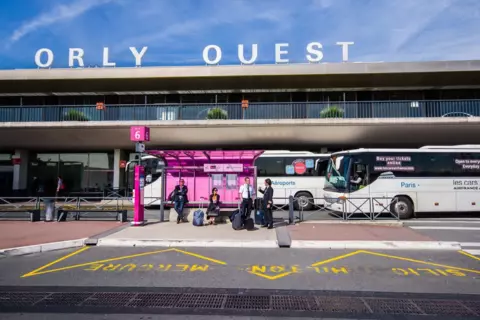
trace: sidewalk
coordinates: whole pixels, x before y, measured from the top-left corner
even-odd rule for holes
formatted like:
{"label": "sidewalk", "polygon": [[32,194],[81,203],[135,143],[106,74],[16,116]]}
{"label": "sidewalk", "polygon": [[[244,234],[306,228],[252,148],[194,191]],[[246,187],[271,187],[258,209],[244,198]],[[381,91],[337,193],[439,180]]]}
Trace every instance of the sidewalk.
{"label": "sidewalk", "polygon": [[154,223],[141,227],[130,227],[115,233],[99,239],[97,245],[102,246],[133,246],[140,247],[144,246],[181,247],[241,247],[264,248],[278,248],[276,233],[274,229],[270,230],[262,228],[251,231],[243,230],[233,230],[230,223],[214,225],[208,225],[200,227],[194,227],[191,222],[178,224],[165,222],[163,223]]}
{"label": "sidewalk", "polygon": [[[36,252],[47,251],[45,245],[50,243],[49,250],[52,250],[77,246],[83,246],[85,239],[121,227],[123,224],[117,222],[103,221],[85,221],[51,222],[37,222],[33,223],[22,221],[0,221],[0,255],[11,255],[31,253]],[[4,250],[13,248],[16,250]]]}
{"label": "sidewalk", "polygon": [[439,242],[427,236],[418,233],[408,227],[365,224],[348,224],[344,223],[334,224],[300,224],[287,227],[291,240],[291,248],[314,248],[347,249],[441,249],[461,250],[458,244],[451,242]]}

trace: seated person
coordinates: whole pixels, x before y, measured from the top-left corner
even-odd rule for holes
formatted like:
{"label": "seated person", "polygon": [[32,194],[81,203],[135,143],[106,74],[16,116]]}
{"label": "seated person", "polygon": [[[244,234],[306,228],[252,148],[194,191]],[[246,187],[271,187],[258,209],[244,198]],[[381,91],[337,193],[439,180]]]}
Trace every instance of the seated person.
{"label": "seated person", "polygon": [[209,205],[206,212],[207,218],[209,224],[214,224],[215,222],[215,217],[218,217],[220,212],[220,206],[219,208],[220,201],[220,197],[216,188],[212,188],[212,193],[209,197]]}

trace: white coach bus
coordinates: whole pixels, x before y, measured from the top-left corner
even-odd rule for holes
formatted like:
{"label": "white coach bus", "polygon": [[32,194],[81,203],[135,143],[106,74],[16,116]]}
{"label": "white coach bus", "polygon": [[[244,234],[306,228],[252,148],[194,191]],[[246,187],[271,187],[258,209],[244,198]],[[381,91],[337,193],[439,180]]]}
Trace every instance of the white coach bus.
{"label": "white coach bus", "polygon": [[257,186],[263,186],[266,178],[272,179],[272,186],[274,190],[274,201],[275,205],[284,205],[288,204],[288,198],[290,195],[295,197],[297,201],[294,202],[295,209],[311,210],[316,205],[323,205],[323,187],[330,154],[320,154],[309,152],[279,151],[265,151],[255,162],[257,169]]}
{"label": "white coach bus", "polygon": [[344,210],[348,213],[359,212],[393,212],[403,219],[411,218],[416,212],[480,212],[480,146],[472,145],[460,145],[458,146],[429,146],[418,149],[360,149],[338,152],[331,155],[324,186],[325,198],[330,208],[335,211],[340,211]]}
{"label": "white coach bus", "polygon": [[[301,207],[305,210],[311,210],[314,205],[323,205],[323,200],[317,200],[323,197],[323,185],[330,154],[320,154],[309,152],[271,151],[265,151],[255,162],[257,169],[257,186],[263,186],[265,178],[271,178],[274,191],[275,205],[281,205],[288,204],[288,198],[291,194],[298,200],[294,203],[297,210]],[[145,167],[146,173],[146,182],[144,190],[144,197],[146,206],[153,206],[160,205],[161,185],[161,172],[165,164],[163,160],[151,155],[147,155],[142,158],[142,163]],[[139,161],[134,160],[127,163],[126,170],[127,185],[130,190],[133,186],[133,165]]]}

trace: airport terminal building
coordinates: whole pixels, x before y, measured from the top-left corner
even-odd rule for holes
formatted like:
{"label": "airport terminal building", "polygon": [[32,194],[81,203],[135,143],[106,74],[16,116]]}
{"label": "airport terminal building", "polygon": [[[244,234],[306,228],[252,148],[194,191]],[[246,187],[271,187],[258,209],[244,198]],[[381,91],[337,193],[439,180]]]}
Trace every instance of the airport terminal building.
{"label": "airport terminal building", "polygon": [[27,194],[33,176],[47,180],[62,176],[71,192],[85,192],[91,190],[120,189],[124,187],[123,168],[125,162],[135,157],[133,143],[129,141],[129,127],[133,125],[148,125],[151,131],[151,140],[146,147],[159,149],[212,148],[300,149],[314,151],[373,146],[406,147],[436,144],[480,144],[480,127],[478,121],[480,114],[480,61],[446,61],[442,62],[376,63],[338,63],[178,67],[40,69],[0,70],[0,188],[1,194]]}

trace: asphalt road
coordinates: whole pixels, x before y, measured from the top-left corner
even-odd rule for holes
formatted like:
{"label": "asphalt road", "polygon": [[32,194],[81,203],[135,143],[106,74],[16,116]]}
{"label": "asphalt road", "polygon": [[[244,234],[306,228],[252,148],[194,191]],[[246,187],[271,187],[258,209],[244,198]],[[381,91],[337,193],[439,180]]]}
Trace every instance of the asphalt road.
{"label": "asphalt road", "polygon": [[462,250],[472,255],[480,257],[480,218],[471,218],[467,217],[461,218],[434,218],[425,217],[417,219],[409,220],[404,222],[404,225],[409,227],[417,232],[428,236],[439,241],[444,241],[461,242]]}
{"label": "asphalt road", "polygon": [[[58,303],[69,303],[64,296],[74,292],[84,300],[94,292],[120,291],[130,295],[134,292],[155,292],[168,290],[176,294],[183,289],[203,297],[222,294],[241,296],[250,291],[269,296],[286,294],[305,297],[313,293],[317,296],[328,295],[346,295],[355,299],[359,296],[365,296],[366,301],[379,298],[410,302],[404,299],[440,299],[444,301],[468,299],[464,304],[470,304],[470,316],[477,315],[473,309],[477,305],[480,318],[480,260],[459,252],[431,251],[378,251],[274,249],[182,248],[124,248],[87,247],[80,249],[73,249],[4,258],[0,259],[0,312],[12,311],[6,319],[24,319],[19,311],[34,312],[39,310],[2,308],[2,292],[23,291],[21,297],[32,295],[38,299],[43,294],[57,292],[63,300]],[[75,305],[66,309],[55,309],[54,313],[89,312],[88,309],[75,309]],[[361,308],[347,301],[335,308]],[[190,314],[202,315],[201,308],[189,309]],[[115,309],[104,309],[101,313],[114,313]],[[168,312],[179,309],[171,308],[160,312]],[[282,313],[282,317],[294,315]],[[240,316],[236,313],[223,315]]]}

